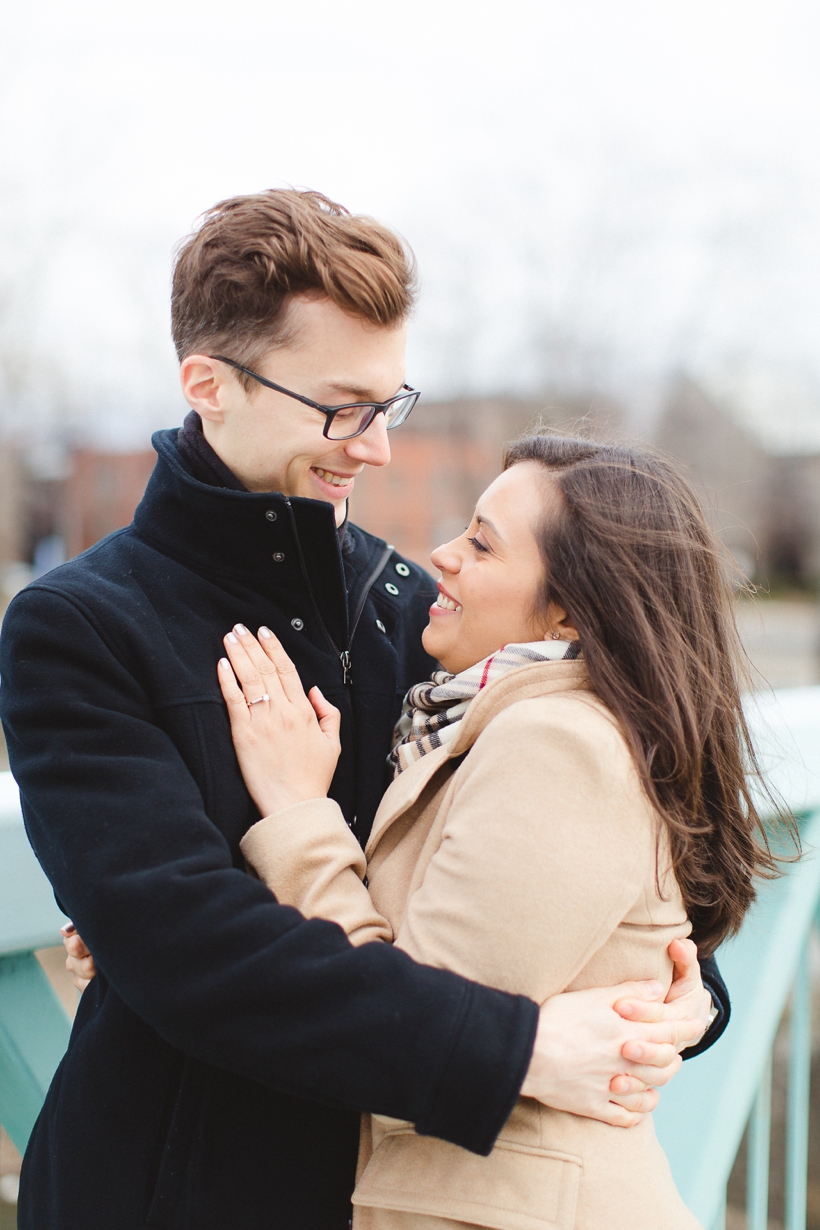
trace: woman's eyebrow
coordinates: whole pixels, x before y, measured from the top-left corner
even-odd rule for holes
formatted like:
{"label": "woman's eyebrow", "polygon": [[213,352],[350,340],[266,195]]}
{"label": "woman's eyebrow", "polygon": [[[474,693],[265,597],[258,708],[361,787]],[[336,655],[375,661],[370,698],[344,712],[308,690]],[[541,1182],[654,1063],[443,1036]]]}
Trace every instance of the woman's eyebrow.
{"label": "woman's eyebrow", "polygon": [[485,526],[498,538],[503,541],[503,534],[502,536],[492,521],[481,514],[476,513],[476,520],[479,525]]}

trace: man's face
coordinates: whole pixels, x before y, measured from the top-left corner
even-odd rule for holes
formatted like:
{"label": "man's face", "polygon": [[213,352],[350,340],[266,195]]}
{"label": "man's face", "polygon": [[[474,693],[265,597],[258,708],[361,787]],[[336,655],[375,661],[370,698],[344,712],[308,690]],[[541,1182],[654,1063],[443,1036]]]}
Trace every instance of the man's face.
{"label": "man's face", "polygon": [[[252,491],[273,491],[331,502],[335,506],[337,525],[344,521],[346,501],[365,465],[383,466],[391,459],[384,414],[378,414],[364,435],[345,441],[331,441],[322,436],[326,416],[288,396],[254,383],[250,392],[245,391],[232,368],[201,354],[184,359],[180,373],[187,402],[202,416],[204,436],[232,472]],[[345,313],[327,298],[303,295],[294,297],[287,311],[288,344],[272,348],[254,369],[263,377],[326,406],[352,402],[385,401],[400,391],[405,379],[406,325],[383,328]]]}

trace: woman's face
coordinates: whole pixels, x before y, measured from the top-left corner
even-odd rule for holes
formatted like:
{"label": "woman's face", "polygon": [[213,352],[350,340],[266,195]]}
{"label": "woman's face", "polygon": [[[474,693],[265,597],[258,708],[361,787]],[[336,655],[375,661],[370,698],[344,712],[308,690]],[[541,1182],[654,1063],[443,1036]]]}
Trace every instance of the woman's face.
{"label": "woman's face", "polygon": [[545,615],[535,615],[537,598],[544,581],[544,568],[534,533],[540,519],[557,509],[559,494],[542,467],[532,461],[515,465],[499,476],[480,497],[471,523],[463,535],[431,553],[432,564],[441,572],[438,601],[430,608],[430,621],[422,636],[425,649],[450,673],[458,673],[509,643],[534,641],[548,638],[554,630],[567,641],[578,636],[566,621],[566,613],[553,605]]}

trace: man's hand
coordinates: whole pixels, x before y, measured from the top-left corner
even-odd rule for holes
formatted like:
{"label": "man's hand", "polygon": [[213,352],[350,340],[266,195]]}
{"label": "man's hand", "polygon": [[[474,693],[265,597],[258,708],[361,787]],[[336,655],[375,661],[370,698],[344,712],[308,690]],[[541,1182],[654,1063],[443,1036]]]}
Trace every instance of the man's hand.
{"label": "man's hand", "polygon": [[66,968],[72,974],[73,985],[82,993],[96,974],[96,970],[93,957],[77,932],[73,923],[68,923],[61,928],[64,947],[67,953]]}
{"label": "man's hand", "polygon": [[[662,1044],[635,1039],[624,1046],[622,1055],[631,1062],[630,1075],[634,1081],[641,1081],[648,1085],[664,1085],[674,1072],[658,1080],[658,1067],[665,1071],[679,1052],[697,1043],[708,1028],[712,1011],[712,1000],[701,979],[696,946],[689,938],[672,941],[668,949],[674,967],[673,980],[664,1002],[628,996],[616,1001],[614,1008],[624,1019],[647,1024],[664,1024],[672,1030],[669,1041]],[[612,1083],[612,1092],[618,1094],[635,1092],[636,1086],[619,1076]]]}
{"label": "man's hand", "polygon": [[653,981],[629,983],[616,987],[564,993],[551,998],[542,1006],[532,1059],[521,1093],[554,1108],[600,1120],[614,1126],[632,1127],[658,1104],[657,1088],[666,1084],[681,1067],[680,1051],[698,1041],[708,1025],[711,999],[701,982],[696,946],[689,940],[675,940],[668,949],[674,964],[674,980],[664,1002],[662,984]]}

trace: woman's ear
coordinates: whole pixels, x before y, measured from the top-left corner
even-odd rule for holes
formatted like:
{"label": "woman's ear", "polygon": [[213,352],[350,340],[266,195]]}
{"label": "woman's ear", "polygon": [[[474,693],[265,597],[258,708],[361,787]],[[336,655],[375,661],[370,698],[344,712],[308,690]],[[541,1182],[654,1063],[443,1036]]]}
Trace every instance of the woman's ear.
{"label": "woman's ear", "polygon": [[545,639],[554,639],[566,641],[575,641],[580,639],[579,634],[566,610],[556,603],[551,602],[547,611],[546,621],[547,629]]}

